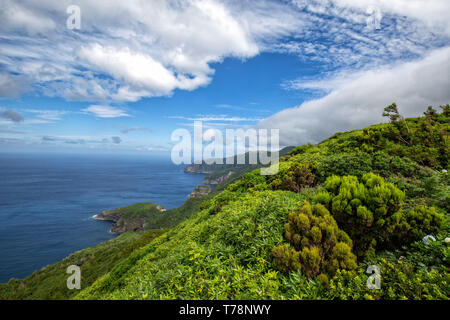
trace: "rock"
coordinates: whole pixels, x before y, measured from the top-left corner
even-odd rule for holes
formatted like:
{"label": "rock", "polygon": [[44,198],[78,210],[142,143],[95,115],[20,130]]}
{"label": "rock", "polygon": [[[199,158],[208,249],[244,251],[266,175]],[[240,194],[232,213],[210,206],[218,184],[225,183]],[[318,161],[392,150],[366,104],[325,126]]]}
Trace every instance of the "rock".
{"label": "rock", "polygon": [[167,209],[159,205],[157,205],[156,208],[158,211],[163,212],[167,211]]}
{"label": "rock", "polygon": [[[115,234],[119,234],[124,232],[133,231],[144,230],[146,227],[146,221],[145,216],[137,216],[127,217],[125,208],[126,209],[130,207],[126,207],[117,209],[104,211],[99,214],[92,217],[97,220],[110,221],[114,222],[113,223],[109,233]],[[153,208],[160,212],[164,212],[168,210],[162,206],[153,204],[149,204],[150,206],[149,211],[154,206]]]}
{"label": "rock", "polygon": [[189,165],[184,168],[184,172],[187,173],[197,173],[206,174],[210,174],[214,171],[206,169],[201,165],[195,164],[191,164],[193,165]]}
{"label": "rock", "polygon": [[222,182],[227,180],[233,173],[234,172],[230,171],[228,173],[222,176],[216,178],[212,178],[208,177],[204,178],[202,182],[205,184],[216,185],[222,183]]}
{"label": "rock", "polygon": [[104,211],[99,214],[94,216],[93,218],[98,220],[111,221],[116,222],[120,219],[121,215],[121,213],[117,211]]}
{"label": "rock", "polygon": [[135,219],[128,220],[126,223],[120,220],[112,225],[112,227],[110,231],[110,233],[115,234],[119,234],[125,232],[132,231],[136,231],[145,229],[145,220],[142,218],[133,218]]}
{"label": "rock", "polygon": [[436,241],[436,240],[432,235],[428,235],[426,236],[422,239],[423,243],[426,243],[424,244],[428,245],[431,243],[428,241],[433,240],[431,241]]}
{"label": "rock", "polygon": [[193,190],[189,196],[189,198],[197,198],[205,196],[211,192],[211,187],[207,185],[203,185],[205,186],[198,186]]}

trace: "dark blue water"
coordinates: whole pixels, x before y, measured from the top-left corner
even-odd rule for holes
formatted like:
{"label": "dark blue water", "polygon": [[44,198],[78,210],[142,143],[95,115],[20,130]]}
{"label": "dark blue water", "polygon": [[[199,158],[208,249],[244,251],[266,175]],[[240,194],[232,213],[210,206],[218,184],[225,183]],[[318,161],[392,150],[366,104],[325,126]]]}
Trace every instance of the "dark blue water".
{"label": "dark blue water", "polygon": [[121,207],[139,202],[153,202],[164,206],[169,209],[180,206],[186,199],[195,186],[201,184],[203,175],[184,174],[182,167],[173,165],[167,157],[84,155],[68,155],[0,154],[0,282],[7,282],[11,277],[22,278],[46,265],[54,263],[83,248],[89,247],[114,237],[108,233],[111,226],[111,222],[94,220],[92,216],[104,210]]}

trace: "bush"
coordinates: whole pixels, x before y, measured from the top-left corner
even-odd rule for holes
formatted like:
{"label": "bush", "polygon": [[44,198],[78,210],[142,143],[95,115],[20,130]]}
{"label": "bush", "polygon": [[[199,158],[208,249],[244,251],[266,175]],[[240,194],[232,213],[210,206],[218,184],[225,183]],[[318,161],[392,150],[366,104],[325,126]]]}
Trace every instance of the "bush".
{"label": "bush", "polygon": [[[381,258],[376,259],[361,265],[357,272],[351,271],[338,271],[335,276],[330,280],[328,289],[325,293],[326,297],[330,299],[347,299],[390,300],[435,300],[437,299],[448,300],[448,283],[450,279],[447,271],[440,272],[432,268],[428,268],[424,265],[420,266],[416,265],[409,258],[404,260]],[[373,265],[377,265],[380,269],[381,288],[378,290],[369,290],[366,283],[369,276],[366,272],[368,264]]]}
{"label": "bush", "polygon": [[423,177],[429,175],[431,170],[427,170],[416,163],[412,160],[406,157],[392,156],[384,152],[380,151],[374,153],[372,157],[372,167],[374,172],[382,176],[387,177],[394,175],[400,175],[406,177]]}
{"label": "bush", "polygon": [[363,174],[373,171],[372,164],[371,155],[363,152],[359,152],[357,153],[348,153],[336,154],[328,155],[321,160],[318,166],[318,175],[321,181],[324,181],[328,176],[335,175],[353,175],[361,178]]}
{"label": "bush", "polygon": [[403,214],[401,209],[405,194],[393,184],[385,182],[383,178],[372,173],[364,174],[360,183],[357,177],[351,176],[330,176],[324,184],[324,189],[318,192],[315,200],[326,205],[341,228],[350,235],[355,245],[355,253],[360,256],[373,251],[377,248],[389,248],[396,244],[403,243],[413,240],[417,240],[421,235],[436,232],[442,227],[443,217],[432,208],[421,207]]}
{"label": "bush", "polygon": [[450,181],[448,173],[442,172],[433,172],[433,174],[423,179],[411,180],[406,181],[400,179],[397,183],[403,184],[406,190],[407,197],[412,199],[415,204],[424,204],[440,208],[445,212],[450,212]]}
{"label": "bush", "polygon": [[209,214],[216,214],[222,210],[222,208],[232,201],[239,197],[239,193],[236,193],[229,190],[225,190],[213,198],[203,202],[200,206],[199,210],[207,210]]}
{"label": "bush", "polygon": [[272,252],[277,269],[284,273],[288,273],[293,270],[297,270],[301,268],[299,256],[299,252],[298,252],[287,244],[285,244],[277,247],[273,248]]}
{"label": "bush", "polygon": [[281,171],[275,179],[271,184],[272,190],[286,190],[296,192],[301,192],[305,188],[313,186],[316,182],[316,177],[311,166],[307,163],[292,162],[286,172]]}
{"label": "bush", "polygon": [[413,209],[403,214],[402,221],[396,229],[394,235],[398,244],[401,244],[406,241],[411,242],[420,239],[429,234],[436,234],[440,232],[444,224],[444,216],[436,211],[436,209],[432,207],[428,207],[421,205],[422,206],[417,206]]}
{"label": "bush", "polygon": [[390,125],[382,126],[375,126],[361,130],[356,139],[360,150],[370,153],[377,151],[383,151],[391,155],[410,158],[423,166],[427,166],[437,169],[447,168],[449,159],[448,134],[449,136],[449,120],[448,113],[449,105],[441,106],[443,112],[439,113],[429,107],[425,113],[425,117],[408,119],[404,119],[399,113],[396,105],[393,104],[386,108],[383,115],[389,117],[391,121]]}
{"label": "bush", "polygon": [[320,282],[328,283],[325,279],[326,275],[333,276],[338,269],[352,270],[356,268],[356,256],[351,252],[352,242],[346,233],[339,229],[336,222],[325,207],[319,204],[313,206],[306,200],[298,212],[290,212],[288,220],[285,226],[285,238],[289,244],[284,244],[273,249],[272,252],[274,258],[275,266],[281,271],[286,273],[300,269],[302,273],[309,278],[313,278],[320,274]]}
{"label": "bush", "polygon": [[295,147],[295,148],[288,153],[288,155],[293,156],[300,154],[302,154],[312,147],[314,146],[312,145],[308,143],[308,144]]}
{"label": "bush", "polygon": [[250,172],[244,174],[240,180],[228,186],[228,190],[234,192],[245,192],[250,189],[267,190],[266,181],[266,176],[262,175],[259,168]]}

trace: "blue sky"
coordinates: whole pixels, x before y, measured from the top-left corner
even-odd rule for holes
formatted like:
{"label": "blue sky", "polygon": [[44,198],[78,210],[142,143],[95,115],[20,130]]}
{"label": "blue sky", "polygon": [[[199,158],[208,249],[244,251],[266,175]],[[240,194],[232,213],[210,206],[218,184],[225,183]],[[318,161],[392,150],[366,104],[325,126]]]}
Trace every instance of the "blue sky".
{"label": "blue sky", "polygon": [[[205,126],[219,129],[230,128],[279,128],[283,146],[318,142],[337,131],[346,131],[382,121],[381,114],[384,106],[396,100],[405,116],[419,115],[429,105],[450,104],[450,26],[448,19],[450,4],[446,1],[399,0],[395,2],[380,0],[354,1],[347,0],[275,1],[240,1],[194,0],[181,3],[174,1],[126,1],[18,1],[0,0],[2,6],[0,34],[0,147],[2,151],[129,152],[165,152],[171,148],[170,133],[179,128],[191,128],[195,119],[203,120]],[[66,11],[70,3],[80,7],[81,29],[68,29],[65,22],[70,15]]]}

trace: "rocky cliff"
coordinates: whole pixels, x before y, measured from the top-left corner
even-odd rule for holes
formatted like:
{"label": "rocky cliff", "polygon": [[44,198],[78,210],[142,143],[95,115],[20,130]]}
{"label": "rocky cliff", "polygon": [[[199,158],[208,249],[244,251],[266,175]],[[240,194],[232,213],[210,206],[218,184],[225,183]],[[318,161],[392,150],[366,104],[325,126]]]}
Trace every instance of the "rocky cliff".
{"label": "rocky cliff", "polygon": [[190,195],[189,198],[197,198],[205,196],[211,192],[211,187],[207,185],[203,186],[199,186],[194,189]]}
{"label": "rocky cliff", "polygon": [[208,176],[201,181],[205,184],[214,185],[215,185],[219,184],[225,181],[232,176],[233,172],[231,171],[230,171],[224,175],[222,175],[218,177]]}
{"label": "rocky cliff", "polygon": [[[139,214],[130,214],[129,209],[130,207],[104,211],[99,214],[93,217],[98,220],[111,221],[113,222],[110,232],[114,234],[118,234],[129,231],[135,231],[142,230],[146,229],[148,216],[156,211],[161,213],[167,210],[162,206],[149,203],[150,204],[137,204],[132,207],[140,206],[136,209]],[[139,210],[146,210],[140,213]]]}

